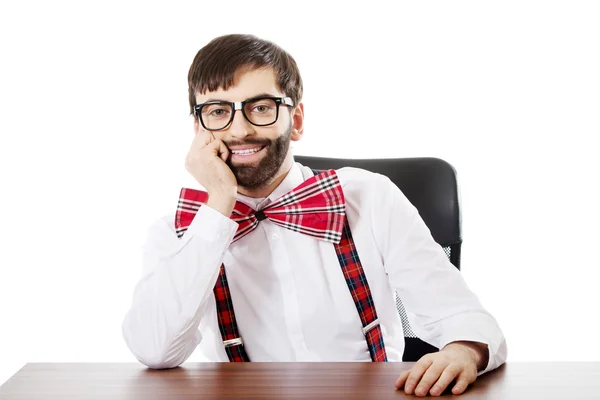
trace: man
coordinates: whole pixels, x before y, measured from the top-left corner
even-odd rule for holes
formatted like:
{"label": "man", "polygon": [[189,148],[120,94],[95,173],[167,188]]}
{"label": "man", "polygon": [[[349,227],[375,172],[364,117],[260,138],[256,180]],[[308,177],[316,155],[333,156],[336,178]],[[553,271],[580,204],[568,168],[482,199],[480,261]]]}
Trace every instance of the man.
{"label": "man", "polygon": [[506,342],[495,320],[482,306],[436,243],[414,207],[387,177],[358,169],[345,167],[337,171],[314,171],[295,162],[289,144],[303,137],[302,81],[294,59],[275,44],[249,35],[228,35],[214,39],[197,53],[188,75],[190,109],[194,119],[194,137],[184,166],[205,190],[182,189],[177,211],[158,220],[150,229],[143,256],[143,276],[136,287],[132,305],[122,324],[125,341],[138,360],[151,368],[171,368],[182,364],[198,346],[205,359],[213,361],[402,361],[404,334],[393,296],[396,290],[412,316],[411,325],[419,337],[442,350],[425,356],[397,379],[396,387],[411,395],[440,395],[453,380],[452,392],[459,395],[482,373],[498,367],[506,360]]}

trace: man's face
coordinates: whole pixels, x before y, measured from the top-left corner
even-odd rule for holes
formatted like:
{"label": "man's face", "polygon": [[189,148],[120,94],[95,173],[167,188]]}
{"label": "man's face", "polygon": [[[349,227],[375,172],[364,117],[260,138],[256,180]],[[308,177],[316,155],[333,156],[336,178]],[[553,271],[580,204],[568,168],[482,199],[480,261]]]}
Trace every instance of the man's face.
{"label": "man's face", "polygon": [[[232,170],[239,186],[249,189],[256,189],[266,186],[272,182],[284,164],[291,164],[292,156],[289,151],[291,140],[299,140],[302,133],[301,126],[302,112],[298,118],[297,108],[280,105],[277,121],[273,124],[268,126],[255,126],[245,119],[240,109],[235,112],[233,121],[225,129],[211,132],[215,138],[222,140],[229,149],[230,153],[226,163]],[[196,100],[197,104],[215,100],[238,102],[261,96],[286,97],[277,87],[274,71],[270,68],[246,71],[236,73],[233,85],[226,91],[221,89],[203,94],[196,94]],[[197,120],[195,126],[197,131],[205,129]]]}

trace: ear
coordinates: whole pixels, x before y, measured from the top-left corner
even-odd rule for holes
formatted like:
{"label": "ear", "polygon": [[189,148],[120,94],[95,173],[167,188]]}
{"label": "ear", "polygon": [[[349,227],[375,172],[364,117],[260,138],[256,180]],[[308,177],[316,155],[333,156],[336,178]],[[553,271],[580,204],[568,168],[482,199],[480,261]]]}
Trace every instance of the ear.
{"label": "ear", "polygon": [[297,141],[301,139],[303,135],[304,106],[302,102],[293,109],[291,117],[292,123],[291,141]]}

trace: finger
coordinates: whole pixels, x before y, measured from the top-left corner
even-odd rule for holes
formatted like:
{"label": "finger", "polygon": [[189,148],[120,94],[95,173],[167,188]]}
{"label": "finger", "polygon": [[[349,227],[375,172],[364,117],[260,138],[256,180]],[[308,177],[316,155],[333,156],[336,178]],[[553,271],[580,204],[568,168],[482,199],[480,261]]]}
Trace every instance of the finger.
{"label": "finger", "polygon": [[446,367],[437,381],[430,390],[430,394],[433,396],[437,396],[441,395],[448,386],[459,374],[460,370],[452,365]]}
{"label": "finger", "polygon": [[410,371],[410,373],[405,383],[404,390],[406,394],[413,394],[413,391],[421,379],[422,376],[425,372],[431,365],[433,362],[431,358],[424,356],[416,363]]}
{"label": "finger", "polygon": [[193,147],[200,149],[205,147],[214,140],[214,135],[209,131],[201,129],[198,133],[194,138],[192,146]]}
{"label": "finger", "polygon": [[219,157],[225,162],[229,156],[230,151],[229,150],[223,141],[219,140],[220,139],[215,139],[208,144],[205,149],[212,153],[214,156],[218,156]]}
{"label": "finger", "polygon": [[219,140],[215,140],[214,142],[218,143],[218,153],[223,161],[226,162],[229,156],[229,150],[227,146],[225,145],[223,141]]}
{"label": "finger", "polygon": [[399,377],[395,384],[395,386],[397,389],[401,389],[404,385],[409,375],[410,371],[411,370],[406,370],[402,372]]}
{"label": "finger", "polygon": [[426,396],[430,389],[439,379],[443,372],[448,366],[447,362],[443,362],[439,361],[433,363],[426,371],[414,391],[415,395],[420,396]]}
{"label": "finger", "polygon": [[474,374],[471,372],[463,371],[458,377],[457,382],[452,389],[452,393],[457,395],[462,393],[466,390],[468,386],[476,380],[478,374]]}

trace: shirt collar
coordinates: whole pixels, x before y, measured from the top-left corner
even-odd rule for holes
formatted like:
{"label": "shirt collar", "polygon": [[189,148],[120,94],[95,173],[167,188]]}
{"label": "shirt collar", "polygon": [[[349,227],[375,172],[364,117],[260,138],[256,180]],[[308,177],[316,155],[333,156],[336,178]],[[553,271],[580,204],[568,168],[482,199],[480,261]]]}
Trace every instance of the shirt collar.
{"label": "shirt collar", "polygon": [[238,193],[237,200],[249,206],[255,210],[259,210],[263,208],[288,192],[300,185],[305,179],[299,165],[294,162],[283,181],[278,185],[268,197],[264,198],[252,198]]}

